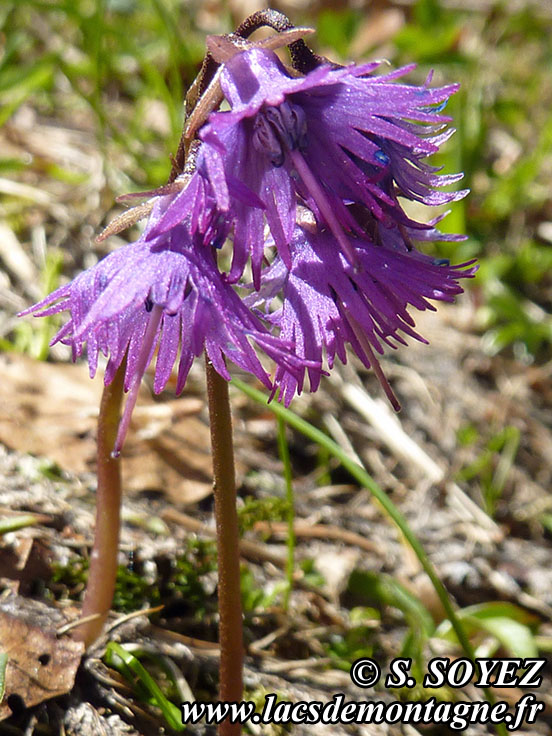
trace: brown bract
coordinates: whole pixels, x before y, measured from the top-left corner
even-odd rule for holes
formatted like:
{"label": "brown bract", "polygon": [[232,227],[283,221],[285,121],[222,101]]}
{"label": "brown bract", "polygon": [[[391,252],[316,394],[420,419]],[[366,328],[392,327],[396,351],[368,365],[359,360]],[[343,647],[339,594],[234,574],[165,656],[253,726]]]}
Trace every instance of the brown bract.
{"label": "brown bract", "polygon": [[[215,62],[224,63],[235,54],[250,48],[260,48],[274,50],[288,45],[306,36],[314,33],[314,29],[303,27],[288,30],[254,42],[249,41],[234,34],[216,35],[207,36],[206,43],[209,53]],[[184,136],[189,145],[212,111],[219,107],[223,99],[223,94],[220,86],[219,69],[200,98],[193,98],[202,81],[201,73],[192,86],[187,98],[187,108],[192,110],[187,119]],[[298,76],[297,72],[290,67],[286,67],[291,76]]]}

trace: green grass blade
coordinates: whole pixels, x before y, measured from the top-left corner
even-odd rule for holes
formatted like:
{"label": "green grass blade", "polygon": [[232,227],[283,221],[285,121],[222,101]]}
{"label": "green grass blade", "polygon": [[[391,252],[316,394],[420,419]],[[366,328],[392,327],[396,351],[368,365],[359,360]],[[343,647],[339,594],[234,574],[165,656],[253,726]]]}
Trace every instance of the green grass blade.
{"label": "green grass blade", "polygon": [[[452,601],[445,587],[439,578],[423,547],[411,529],[406,519],[385,493],[364,468],[351,460],[335,442],[314,426],[275,401],[269,404],[265,395],[260,391],[248,385],[234,376],[232,383],[250,398],[268,408],[277,416],[282,418],[291,426],[318,444],[324,447],[341,462],[343,466],[361,485],[367,489],[380,504],[401,532],[428,576],[444,608],[464,652],[471,660],[475,659],[474,650],[455,611]],[[485,694],[488,701],[494,704],[495,700],[490,690],[485,689]],[[497,733],[506,734],[503,724],[496,724]]]}
{"label": "green grass blade", "polygon": [[34,514],[23,514],[0,520],[0,536],[31,526],[38,524],[48,517],[41,517]]}
{"label": "green grass blade", "polygon": [[292,473],[289,449],[286,434],[286,425],[285,420],[279,416],[277,418],[277,438],[280,457],[282,461],[284,469],[285,493],[287,505],[287,509],[286,518],[288,530],[287,537],[287,562],[286,567],[287,587],[284,595],[283,604],[284,610],[288,610],[290,594],[293,586],[293,578],[295,567],[295,556],[296,538],[294,529],[295,513],[294,497],[292,479]]}
{"label": "green grass blade", "polygon": [[5,693],[5,677],[8,660],[8,655],[4,652],[0,652],[0,702],[3,698]]}
{"label": "green grass blade", "polygon": [[130,681],[141,686],[151,698],[154,704],[160,708],[170,728],[176,731],[184,731],[185,727],[182,722],[181,715],[179,708],[168,700],[160,688],[138,659],[131,653],[115,642],[108,642],[105,655],[107,664],[122,672]]}

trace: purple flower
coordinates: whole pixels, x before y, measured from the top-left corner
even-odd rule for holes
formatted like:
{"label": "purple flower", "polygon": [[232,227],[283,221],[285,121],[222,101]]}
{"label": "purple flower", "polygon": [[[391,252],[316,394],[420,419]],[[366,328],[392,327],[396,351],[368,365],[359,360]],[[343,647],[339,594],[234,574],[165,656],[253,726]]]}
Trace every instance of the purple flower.
{"label": "purple flower", "polygon": [[[32,313],[36,316],[47,316],[69,309],[71,317],[52,341],[71,345],[74,360],[81,355],[86,344],[91,378],[95,375],[100,352],[109,358],[104,379],[107,386],[113,379],[116,371],[127,355],[124,388],[129,392],[114,451],[119,454],[129,423],[141,380],[158,346],[153,390],[158,394],[167,384],[179,353],[176,392],[182,392],[193,359],[205,350],[217,373],[230,380],[225,358],[254,375],[270,390],[273,384],[255,352],[252,342],[273,360],[299,379],[303,370],[302,361],[294,354],[292,345],[271,334],[219,272],[212,249],[193,246],[188,230],[182,225],[177,225],[164,235],[148,240],[146,234],[138,241],[114,252],[22,314]],[[163,208],[161,199],[150,222],[155,222]]]}
{"label": "purple flower", "polygon": [[[452,302],[462,290],[458,282],[460,278],[472,277],[477,269],[472,261],[451,267],[446,261],[435,260],[414,250],[395,249],[391,237],[384,238],[387,244],[377,245],[365,239],[349,238],[349,246],[359,267],[354,268],[337,248],[332,233],[296,227],[292,244],[293,262],[290,270],[280,257],[263,273],[261,290],[252,294],[247,301],[259,308],[263,303],[267,318],[280,328],[280,337],[296,345],[297,356],[317,364],[325,357],[330,370],[337,356],[344,364],[347,359],[346,346],[350,346],[366,367],[374,369],[394,407],[400,408],[379,366],[375,353],[383,354],[383,345],[395,348],[399,344],[406,344],[403,334],[425,342],[415,329],[415,323],[408,311],[409,305],[419,310],[436,309],[429,300]],[[294,394],[303,388],[304,371],[299,380],[284,367],[278,366],[273,384],[280,388],[280,397],[288,406]],[[311,392],[318,388],[321,373],[307,369]],[[272,300],[283,292],[282,306],[275,312],[268,312]]]}
{"label": "purple flower", "polygon": [[[467,191],[443,192],[442,187],[456,183],[462,175],[443,175],[425,160],[452,134],[441,111],[458,85],[430,89],[431,76],[422,87],[397,83],[413,66],[381,76],[373,75],[378,63],[340,67],[323,64],[303,76],[286,68],[272,51],[254,47],[234,54],[222,65],[218,79],[231,110],[211,113],[189,155],[184,172],[137,211],[152,213],[140,240],[115,252],[27,311],[41,317],[68,309],[71,317],[54,339],[71,345],[75,360],[87,346],[90,373],[94,376],[100,352],[109,358],[104,381],[109,385],[126,356],[125,389],[129,392],[115,450],[120,451],[143,374],[158,349],[153,390],[161,392],[178,362],[177,393],[183,389],[192,361],[204,350],[219,374],[229,379],[226,358],[254,375],[287,405],[302,390],[307,374],[311,392],[318,388],[324,360],[331,369],[337,357],[345,363],[348,345],[375,372],[395,408],[399,405],[376,360],[386,346],[395,347],[409,336],[422,341],[408,309],[435,309],[430,301],[450,301],[462,291],[458,280],[475,275],[473,261],[455,266],[419,253],[415,242],[462,239],[455,235],[442,235],[436,227],[443,214],[426,223],[415,221],[403,211],[402,198],[433,206],[446,204],[464,196]],[[254,281],[246,299],[236,290],[250,261]],[[277,364],[272,381],[258,358],[259,349]],[[231,240],[232,261],[224,274],[225,254],[217,250]]]}
{"label": "purple flower", "polygon": [[[438,192],[434,189],[456,182],[462,175],[438,176],[437,169],[424,162],[453,131],[438,133],[450,119],[441,115],[441,109],[458,85],[434,88],[398,84],[394,80],[414,68],[410,66],[383,76],[371,76],[378,63],[344,67],[320,66],[305,76],[293,77],[273,52],[254,48],[234,55],[221,69],[221,87],[232,109],[228,112],[214,112],[199,133],[203,142],[198,159],[198,171],[209,183],[217,207],[235,223],[233,263],[229,278],[237,281],[251,256],[255,286],[259,287],[263,253],[265,217],[279,253],[288,267],[291,263],[290,243],[294,229],[297,197],[328,227],[351,263],[355,260],[346,232],[363,233],[350,205],[363,205],[376,220],[389,223],[400,221],[413,226],[425,227],[408,219],[397,201],[398,195],[433,205],[447,203],[464,196],[466,192]],[[155,230],[161,232],[186,215],[187,207],[179,210],[180,202],[175,201]],[[237,202],[234,193],[240,182],[258,199],[254,207],[244,194]]]}

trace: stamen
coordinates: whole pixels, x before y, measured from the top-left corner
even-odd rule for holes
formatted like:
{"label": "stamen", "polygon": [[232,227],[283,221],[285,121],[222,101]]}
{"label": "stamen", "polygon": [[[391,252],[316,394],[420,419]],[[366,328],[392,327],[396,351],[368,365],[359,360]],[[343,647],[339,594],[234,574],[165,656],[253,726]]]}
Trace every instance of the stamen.
{"label": "stamen", "polygon": [[286,151],[304,150],[306,146],[306,139],[307,131],[305,114],[302,108],[287,102],[283,103],[277,106],[268,106],[259,111],[255,117],[253,141],[256,148],[263,153],[268,153],[272,164],[276,167],[283,166]]}
{"label": "stamen", "polygon": [[129,428],[132,413],[137,400],[139,390],[142,378],[151,359],[154,346],[154,342],[163,312],[163,307],[157,305],[153,305],[151,311],[149,320],[144,337],[133,378],[122,416],[119,425],[116,439],[112,454],[113,458],[119,457]]}
{"label": "stamen", "polygon": [[254,123],[253,142],[256,149],[261,152],[267,154],[273,166],[278,168],[283,165],[285,158],[285,154],[281,139],[274,126],[270,124],[268,117],[261,113],[256,116]]}

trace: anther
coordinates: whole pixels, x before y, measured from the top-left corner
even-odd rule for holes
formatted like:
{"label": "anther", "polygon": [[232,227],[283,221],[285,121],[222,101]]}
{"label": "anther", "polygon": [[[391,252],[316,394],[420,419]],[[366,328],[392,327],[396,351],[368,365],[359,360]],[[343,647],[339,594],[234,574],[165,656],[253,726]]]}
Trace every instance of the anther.
{"label": "anther", "polygon": [[284,101],[280,106],[269,106],[260,110],[256,116],[254,123],[254,130],[253,141],[257,150],[266,153],[275,167],[280,167],[284,163],[286,152],[297,150],[303,151],[306,147],[307,126],[304,111],[300,107]]}

